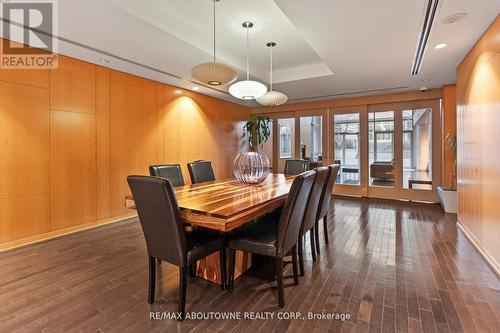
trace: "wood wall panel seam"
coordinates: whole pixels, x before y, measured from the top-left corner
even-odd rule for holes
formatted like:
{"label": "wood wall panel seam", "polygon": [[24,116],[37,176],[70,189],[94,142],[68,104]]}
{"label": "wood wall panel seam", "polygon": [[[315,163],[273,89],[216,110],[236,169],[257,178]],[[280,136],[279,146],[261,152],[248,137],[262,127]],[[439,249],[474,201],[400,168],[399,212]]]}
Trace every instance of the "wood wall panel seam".
{"label": "wood wall panel seam", "polygon": [[22,86],[37,88],[46,90],[50,90],[48,89],[50,88],[41,86],[34,85],[23,83],[18,82],[10,80],[2,79],[0,79],[0,82],[2,82],[14,84]]}
{"label": "wood wall panel seam", "polygon": [[73,110],[59,109],[55,108],[51,108],[48,110],[53,111],[55,111],[71,113],[86,114],[90,114],[92,115],[96,113],[85,112]]}

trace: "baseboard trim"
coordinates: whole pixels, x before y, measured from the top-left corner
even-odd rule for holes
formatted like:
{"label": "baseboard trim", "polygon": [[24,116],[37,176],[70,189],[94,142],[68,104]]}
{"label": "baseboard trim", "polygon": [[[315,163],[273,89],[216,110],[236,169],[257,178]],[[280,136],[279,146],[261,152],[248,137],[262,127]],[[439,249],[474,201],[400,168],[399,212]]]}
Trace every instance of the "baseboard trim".
{"label": "baseboard trim", "polygon": [[91,222],[67,228],[57,230],[46,233],[33,236],[0,244],[0,252],[1,252],[28,245],[39,243],[45,241],[81,231],[98,227],[136,217],[138,213],[134,212],[106,219]]}
{"label": "baseboard trim", "polygon": [[459,228],[464,234],[466,237],[486,261],[491,268],[497,275],[500,279],[500,265],[492,255],[488,251],[488,250],[483,247],[480,242],[475,236],[465,225],[458,221],[457,220],[457,224]]}

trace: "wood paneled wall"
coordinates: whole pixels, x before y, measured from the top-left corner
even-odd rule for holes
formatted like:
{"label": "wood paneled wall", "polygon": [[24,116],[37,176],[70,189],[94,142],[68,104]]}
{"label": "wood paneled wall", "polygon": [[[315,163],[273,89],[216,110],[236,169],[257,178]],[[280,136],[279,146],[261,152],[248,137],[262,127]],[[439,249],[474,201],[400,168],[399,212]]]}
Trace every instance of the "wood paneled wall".
{"label": "wood paneled wall", "polygon": [[148,165],[160,163],[181,163],[187,184],[190,180],[185,163],[200,159],[212,160],[218,178],[231,177],[232,163],[237,153],[246,147],[242,134],[243,121],[250,117],[250,109],[234,104],[188,91],[176,95],[176,88],[67,57],[60,56],[58,70],[0,70],[0,202],[0,249],[5,248],[94,225],[132,214],[124,205],[124,198],[129,192],[125,177],[130,174],[148,174]]}
{"label": "wood paneled wall", "polygon": [[500,243],[498,239],[500,232],[500,155],[499,151],[500,143],[500,18],[499,15],[483,36],[458,67],[457,72],[458,126],[458,218],[461,225],[494,267],[500,273]]}
{"label": "wood paneled wall", "polygon": [[446,85],[442,87],[442,115],[441,119],[442,127],[442,138],[443,143],[441,151],[442,151],[442,184],[444,187],[451,188],[457,186],[453,176],[454,169],[456,171],[454,167],[456,159],[456,151],[445,142],[446,135],[456,136],[456,120],[457,108],[456,85]]}

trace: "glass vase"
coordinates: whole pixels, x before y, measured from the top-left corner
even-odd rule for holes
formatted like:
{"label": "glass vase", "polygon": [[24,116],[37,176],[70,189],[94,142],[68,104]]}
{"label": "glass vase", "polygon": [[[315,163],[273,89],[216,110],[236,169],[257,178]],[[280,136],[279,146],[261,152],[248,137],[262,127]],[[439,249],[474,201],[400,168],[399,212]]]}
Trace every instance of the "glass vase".
{"label": "glass vase", "polygon": [[249,152],[245,152],[239,153],[235,159],[233,166],[233,172],[236,178],[241,182],[249,184],[255,184],[260,183],[265,180],[268,175],[270,171],[270,165],[268,157],[264,153],[257,151],[253,151]]}

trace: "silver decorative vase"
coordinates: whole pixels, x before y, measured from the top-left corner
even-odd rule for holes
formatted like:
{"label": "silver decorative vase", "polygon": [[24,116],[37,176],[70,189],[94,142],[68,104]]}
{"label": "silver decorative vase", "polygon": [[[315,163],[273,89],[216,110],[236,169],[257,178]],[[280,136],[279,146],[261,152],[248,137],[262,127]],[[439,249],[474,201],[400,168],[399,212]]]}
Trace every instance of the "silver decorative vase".
{"label": "silver decorative vase", "polygon": [[265,180],[268,175],[270,171],[270,165],[268,157],[263,153],[258,151],[256,152],[247,152],[239,153],[236,158],[233,165],[233,172],[236,178],[241,182],[249,184],[255,184],[260,183]]}

